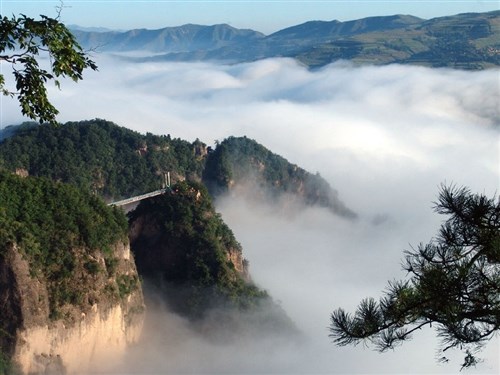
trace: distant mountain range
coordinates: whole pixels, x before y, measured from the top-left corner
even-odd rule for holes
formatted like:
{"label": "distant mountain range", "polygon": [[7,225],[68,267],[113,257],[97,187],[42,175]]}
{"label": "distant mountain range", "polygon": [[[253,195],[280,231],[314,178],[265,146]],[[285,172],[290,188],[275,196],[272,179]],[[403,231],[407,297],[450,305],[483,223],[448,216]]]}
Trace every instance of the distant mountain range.
{"label": "distant mountain range", "polygon": [[237,29],[225,24],[208,26],[188,24],[182,26],[165,28],[156,30],[139,29],[122,32],[112,31],[103,32],[99,31],[86,31],[79,29],[71,29],[83,47],[102,51],[125,52],[134,51],[148,51],[152,53],[176,53],[216,50],[220,48],[246,44],[264,38],[264,34],[251,30]]}
{"label": "distant mountain range", "polygon": [[115,31],[86,31],[76,27],[72,29],[83,48],[100,51],[119,53],[140,51],[148,57],[134,58],[138,61],[219,61],[232,63],[252,61],[274,57],[291,57],[312,68],[319,67],[340,60],[349,60],[356,64],[374,64],[379,65],[392,63],[415,64],[436,67],[448,67],[466,69],[482,69],[500,66],[500,11],[483,13],[469,13],[426,20],[407,15],[372,17],[345,22],[335,21],[311,21],[284,29],[269,35],[247,29],[238,29],[225,24],[206,26],[189,24],[177,27],[171,27],[155,30],[139,29],[121,32]]}

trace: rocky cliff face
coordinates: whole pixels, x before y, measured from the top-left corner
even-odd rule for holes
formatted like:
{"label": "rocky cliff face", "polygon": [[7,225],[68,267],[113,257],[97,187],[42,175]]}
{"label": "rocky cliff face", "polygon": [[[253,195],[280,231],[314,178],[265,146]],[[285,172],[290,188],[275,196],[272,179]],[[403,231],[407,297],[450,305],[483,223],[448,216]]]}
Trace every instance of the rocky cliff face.
{"label": "rocky cliff face", "polygon": [[108,363],[119,360],[128,345],[138,340],[142,329],[144,314],[144,303],[135,265],[128,244],[118,242],[107,255],[113,258],[113,275],[109,276],[109,261],[107,268],[104,253],[94,253],[94,261],[99,272],[93,272],[83,258],[78,256],[71,282],[78,295],[73,302],[61,305],[56,315],[51,309],[49,280],[42,275],[33,273],[29,263],[22,250],[14,244],[4,248],[0,257],[0,346],[9,359],[14,370],[22,374],[62,374],[85,373],[97,362]]}

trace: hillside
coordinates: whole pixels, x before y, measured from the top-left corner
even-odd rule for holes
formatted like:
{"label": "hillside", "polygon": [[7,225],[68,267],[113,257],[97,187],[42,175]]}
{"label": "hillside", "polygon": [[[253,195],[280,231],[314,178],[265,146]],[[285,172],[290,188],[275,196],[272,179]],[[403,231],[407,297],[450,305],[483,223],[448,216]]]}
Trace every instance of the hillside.
{"label": "hillside", "polygon": [[273,153],[255,141],[246,137],[229,137],[220,143],[213,152],[208,154],[206,165],[203,176],[203,180],[214,196],[231,191],[236,194],[252,195],[260,200],[265,200],[269,202],[276,202],[281,197],[297,203],[328,208],[335,214],[351,219],[355,218],[356,214],[352,211],[339,199],[338,194],[319,174],[312,174],[296,165],[290,163],[282,157]]}
{"label": "hillside", "polygon": [[96,48],[101,51],[125,52],[138,51],[148,57],[136,58],[135,61],[207,61],[242,62],[274,57],[291,57],[310,67],[320,67],[339,60],[349,60],[356,64],[385,64],[394,63],[466,69],[482,69],[500,66],[500,11],[484,13],[470,13],[425,20],[408,15],[373,17],[343,22],[337,21],[312,21],[289,27],[266,36],[256,31],[235,29],[225,25],[204,26],[188,25],[158,30],[135,30],[124,32],[87,32],[76,30],[75,35],[85,48]]}
{"label": "hillside", "polygon": [[173,182],[185,180],[205,183],[214,198],[241,182],[243,178],[259,175],[259,187],[275,195],[290,194],[303,203],[331,208],[334,213],[350,218],[356,216],[339,199],[337,194],[321,176],[311,174],[270,151],[255,141],[245,137],[239,138],[232,137],[222,142],[213,150],[198,140],[191,143],[180,139],[173,139],[168,135],[141,134],[104,120],[91,120],[57,126],[23,126],[0,144],[0,167],[34,176],[43,176],[75,185],[98,194],[109,201],[141,194],[158,189],[161,185],[164,173],[170,172]]}
{"label": "hillside", "polygon": [[500,65],[500,11],[481,14],[464,14],[413,23],[404,28],[388,30],[381,29],[370,32],[364,32],[313,46],[295,56],[298,60],[310,66],[321,66],[333,61],[344,58],[358,64],[386,64],[390,63],[413,64],[435,67],[447,67],[467,69],[483,69]]}

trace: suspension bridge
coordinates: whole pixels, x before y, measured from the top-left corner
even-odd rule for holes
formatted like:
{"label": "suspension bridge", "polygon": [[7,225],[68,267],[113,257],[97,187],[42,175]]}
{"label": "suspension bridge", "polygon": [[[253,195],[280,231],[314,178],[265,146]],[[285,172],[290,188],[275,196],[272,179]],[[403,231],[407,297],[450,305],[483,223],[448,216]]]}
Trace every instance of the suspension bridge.
{"label": "suspension bridge", "polygon": [[109,203],[108,202],[108,206],[123,206],[132,203],[136,202],[156,196],[164,194],[167,192],[171,191],[170,172],[164,175],[164,180],[162,188],[151,192],[136,196]]}

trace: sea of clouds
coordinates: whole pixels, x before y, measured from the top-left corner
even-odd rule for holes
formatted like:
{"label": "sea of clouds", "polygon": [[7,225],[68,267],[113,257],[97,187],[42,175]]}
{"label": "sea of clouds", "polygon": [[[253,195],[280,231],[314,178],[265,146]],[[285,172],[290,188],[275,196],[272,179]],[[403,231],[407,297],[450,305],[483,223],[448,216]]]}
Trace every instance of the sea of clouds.
{"label": "sea of clouds", "polygon": [[[414,339],[393,351],[381,354],[363,346],[340,348],[333,345],[328,337],[329,313],[340,306],[352,312],[361,299],[370,296],[378,298],[391,280],[406,277],[400,266],[404,251],[435,236],[443,219],[432,208],[442,183],[467,186],[474,192],[494,196],[499,186],[500,91],[498,70],[472,72],[411,66],[355,67],[345,63],[337,63],[312,72],[290,59],[273,59],[234,65],[211,63],[159,63],[137,64],[106,56],[96,56],[100,72],[87,72],[80,83],[63,82],[61,91],[50,89],[61,122],[103,118],[144,133],[166,134],[191,141],[197,138],[210,145],[229,136],[247,136],[311,172],[319,172],[339,192],[339,198],[360,216],[356,221],[345,220],[321,209],[305,208],[285,211],[240,197],[226,197],[217,201],[217,208],[243,246],[253,279],[277,300],[308,338],[299,346],[271,334],[261,333],[214,343],[191,329],[188,323],[163,308],[150,309],[147,339],[130,354],[129,372],[198,373],[290,374],[373,373],[457,373],[462,359],[461,352],[451,352],[448,365],[436,362],[439,343],[432,328],[415,333]],[[496,337],[481,354],[486,361],[470,373],[499,373],[500,344]],[[2,98],[2,126],[22,122],[16,102]]]}

